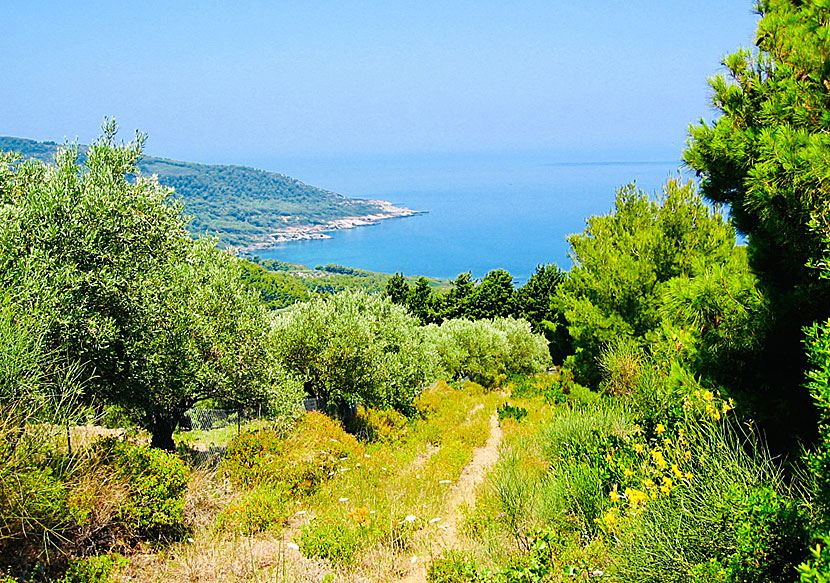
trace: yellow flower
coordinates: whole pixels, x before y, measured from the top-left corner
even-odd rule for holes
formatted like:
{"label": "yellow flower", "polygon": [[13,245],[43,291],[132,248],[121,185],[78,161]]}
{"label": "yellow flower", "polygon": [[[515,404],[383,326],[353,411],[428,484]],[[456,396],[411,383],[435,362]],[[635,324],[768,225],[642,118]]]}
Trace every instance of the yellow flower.
{"label": "yellow flower", "polygon": [[605,457],[606,462],[610,465],[613,461],[613,457],[611,456],[610,452],[606,452]]}
{"label": "yellow flower", "polygon": [[714,399],[714,395],[712,391],[707,390],[703,392],[702,397],[705,400],[710,402]]}
{"label": "yellow flower", "polygon": [[348,516],[355,524],[360,525],[365,523],[369,521],[369,512],[368,508],[364,507],[359,507],[361,508],[356,508],[349,512]]}
{"label": "yellow flower", "polygon": [[693,476],[693,474],[688,472],[685,475],[686,479],[688,480],[692,480]]}
{"label": "yellow flower", "polygon": [[612,531],[617,522],[618,517],[616,513],[616,510],[612,508],[605,514],[603,518],[603,522],[606,527],[609,531]]}
{"label": "yellow flower", "polygon": [[655,431],[657,435],[659,435],[663,434],[666,430],[665,426],[661,423],[658,423],[655,428]]}
{"label": "yellow flower", "polygon": [[633,446],[634,451],[637,453],[641,454],[644,452],[644,448],[643,444],[639,443],[635,443]]}
{"label": "yellow flower", "polygon": [[684,452],[684,456],[687,461],[690,461],[692,456],[690,450],[688,450]]}
{"label": "yellow flower", "polygon": [[635,472],[628,468],[627,467],[624,471],[624,477],[629,478],[627,477],[631,477],[635,475]]}
{"label": "yellow flower", "polygon": [[632,509],[636,509],[643,505],[647,501],[649,497],[647,493],[641,490],[629,488],[626,488],[625,493],[626,496]]}
{"label": "yellow flower", "polygon": [[648,479],[646,480],[645,480],[644,484],[648,490],[652,490],[655,486],[655,484],[653,480],[652,479]]}
{"label": "yellow flower", "polygon": [[609,494],[610,498],[612,504],[616,504],[620,497],[619,493],[618,492],[618,486],[615,484]]}
{"label": "yellow flower", "polygon": [[679,469],[679,467],[677,463],[673,463],[671,467],[671,470],[676,479],[681,479],[683,476],[682,472]]}
{"label": "yellow flower", "polygon": [[672,479],[668,477],[663,477],[662,482],[661,491],[666,494],[669,494],[671,491],[673,483]]}
{"label": "yellow flower", "polygon": [[667,467],[667,463],[662,453],[658,450],[654,450],[650,453],[655,464],[658,468],[662,470]]}

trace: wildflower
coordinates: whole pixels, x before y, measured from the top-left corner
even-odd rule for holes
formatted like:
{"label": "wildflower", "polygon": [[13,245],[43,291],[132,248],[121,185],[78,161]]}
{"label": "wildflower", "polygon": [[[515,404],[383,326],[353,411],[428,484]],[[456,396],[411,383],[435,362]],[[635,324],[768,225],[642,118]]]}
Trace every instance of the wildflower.
{"label": "wildflower", "polygon": [[342,497],[337,500],[340,502],[345,502],[349,500],[347,497]]}
{"label": "wildflower", "polygon": [[692,480],[693,476],[693,474],[688,472],[685,475],[686,479],[688,480]]}
{"label": "wildflower", "polygon": [[684,453],[684,456],[687,461],[690,461],[692,456],[690,451],[688,450],[687,449]]}
{"label": "wildflower", "polygon": [[300,547],[296,543],[292,542],[289,542],[285,545],[289,548],[293,550],[297,550],[298,551]]}
{"label": "wildflower", "polygon": [[609,531],[613,530],[613,529],[617,522],[618,518],[616,511],[616,509],[612,508],[603,517],[602,521],[605,526]]}
{"label": "wildflower", "polygon": [[414,515],[410,514],[411,515],[407,515],[404,519],[404,521],[410,523],[410,524],[415,522],[417,519],[418,518]]}
{"label": "wildflower", "polygon": [[663,477],[662,482],[661,491],[666,494],[669,494],[671,491],[673,483],[672,479],[668,477]]}
{"label": "wildflower", "polygon": [[676,479],[681,479],[683,476],[682,472],[679,469],[679,467],[677,463],[673,463],[671,467],[671,470]]}
{"label": "wildflower", "polygon": [[626,478],[634,476],[636,474],[631,469],[627,468],[624,471],[624,477],[626,477]]}
{"label": "wildflower", "polygon": [[647,493],[641,490],[630,488],[626,488],[625,494],[629,501],[629,503],[632,509],[636,509],[643,505],[647,501],[649,497]]}
{"label": "wildflower", "polygon": [[617,485],[615,484],[609,494],[610,498],[612,504],[616,504],[620,497]]}
{"label": "wildflower", "polygon": [[438,522],[442,519],[439,517],[438,517],[431,519],[429,522],[429,524],[433,524]]}
{"label": "wildflower", "polygon": [[349,512],[348,516],[355,524],[360,525],[367,523],[369,520],[369,512],[368,508],[364,507],[359,507],[361,508],[356,508]]}
{"label": "wildflower", "polygon": [[651,479],[646,479],[644,483],[645,487],[649,490],[652,490],[655,486],[655,482]]}
{"label": "wildflower", "polygon": [[613,458],[610,453],[611,452],[606,452],[605,457],[606,462],[610,465],[611,464],[613,463]]}
{"label": "wildflower", "polygon": [[661,423],[658,423],[655,428],[655,431],[657,435],[662,435],[666,430],[665,426]]}
{"label": "wildflower", "polygon": [[635,443],[633,446],[634,451],[637,453],[642,454],[644,450],[644,448],[643,444],[639,443]]}
{"label": "wildflower", "polygon": [[707,390],[702,393],[702,398],[707,401],[711,402],[714,398],[714,395],[712,391]]}
{"label": "wildflower", "polygon": [[662,470],[667,467],[667,463],[661,451],[657,450],[653,450],[651,453],[652,458],[655,464],[658,468]]}
{"label": "wildflower", "polygon": [[731,397],[728,401],[724,402],[724,403],[722,407],[722,412],[725,414],[729,412],[730,410],[734,409],[734,403]]}

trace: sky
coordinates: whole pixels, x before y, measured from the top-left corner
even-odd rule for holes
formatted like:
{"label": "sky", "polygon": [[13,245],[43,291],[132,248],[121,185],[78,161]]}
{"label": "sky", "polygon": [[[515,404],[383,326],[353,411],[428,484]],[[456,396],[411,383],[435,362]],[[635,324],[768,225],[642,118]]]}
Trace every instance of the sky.
{"label": "sky", "polygon": [[104,116],[116,117],[125,140],[137,129],[148,133],[148,154],[189,161],[257,165],[281,172],[279,160],[421,155],[470,152],[547,152],[553,160],[663,159],[680,157],[690,121],[715,118],[706,78],[722,69],[719,61],[738,47],[751,45],[757,19],[750,0],[702,0],[684,3],[667,0],[492,1],[274,1],[52,2],[0,0],[4,5],[0,52],[4,60],[0,80],[0,134],[41,140],[89,142],[97,136]]}

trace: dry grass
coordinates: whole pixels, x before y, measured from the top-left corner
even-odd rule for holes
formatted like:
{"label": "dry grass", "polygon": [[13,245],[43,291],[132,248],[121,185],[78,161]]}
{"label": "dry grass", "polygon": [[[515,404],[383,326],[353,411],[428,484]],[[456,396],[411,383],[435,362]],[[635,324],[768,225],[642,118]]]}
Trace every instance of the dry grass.
{"label": "dry grass", "polygon": [[[438,542],[444,539],[452,488],[477,447],[483,446],[490,432],[489,420],[503,397],[496,393],[486,393],[473,385],[459,391],[442,382],[421,397],[418,404],[425,418],[412,422],[397,438],[370,443],[341,462],[337,470],[313,492],[295,501],[296,513],[282,530],[263,532],[248,536],[218,531],[213,525],[218,514],[238,495],[218,472],[194,470],[188,491],[186,513],[194,529],[192,538],[157,552],[147,551],[134,555],[120,580],[142,583],[177,582],[275,581],[296,583],[327,582],[359,583],[401,580],[416,567],[423,568],[432,561]],[[348,567],[333,565],[325,560],[304,558],[293,546],[300,542],[302,529],[332,521],[350,524],[360,515],[373,525],[359,557]],[[405,521],[409,515],[416,517],[410,524]]]}

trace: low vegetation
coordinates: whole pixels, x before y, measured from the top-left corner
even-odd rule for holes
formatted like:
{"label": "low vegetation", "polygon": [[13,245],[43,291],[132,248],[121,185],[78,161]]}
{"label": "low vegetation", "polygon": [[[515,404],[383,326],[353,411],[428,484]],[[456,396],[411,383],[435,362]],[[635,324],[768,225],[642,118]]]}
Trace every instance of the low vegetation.
{"label": "low vegetation", "polygon": [[[570,237],[574,265],[568,273],[545,265],[518,291],[508,273],[497,269],[477,283],[464,273],[447,290],[392,275],[383,290],[320,294],[277,312],[244,271],[251,267],[217,250],[213,240],[192,240],[171,193],[153,180],[133,177],[142,143],[116,145],[114,124],[88,152],[84,168],[70,148],[52,166],[4,155],[0,160],[0,553],[6,581],[397,581],[536,583],[554,581],[819,583],[830,579],[830,453],[830,314],[827,301],[830,236],[826,190],[826,69],[825,7],[817,2],[761,1],[757,52],[741,52],[727,59],[731,80],[714,79],[715,101],[723,114],[716,124],[696,126],[686,159],[699,173],[709,202],[726,202],[748,245],[736,247],[734,230],[692,185],[671,180],[657,197],[624,186],[609,214],[589,218],[585,232]],[[237,426],[184,432],[185,410],[195,404],[235,409]],[[243,424],[241,407],[256,406],[261,418]],[[215,465],[194,463],[203,449],[216,452]],[[342,276],[363,277],[344,268],[328,268]],[[87,426],[107,418],[118,428]]]}

